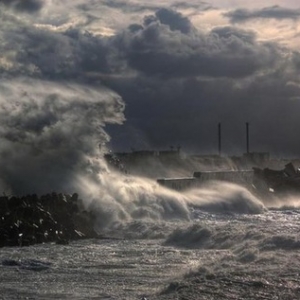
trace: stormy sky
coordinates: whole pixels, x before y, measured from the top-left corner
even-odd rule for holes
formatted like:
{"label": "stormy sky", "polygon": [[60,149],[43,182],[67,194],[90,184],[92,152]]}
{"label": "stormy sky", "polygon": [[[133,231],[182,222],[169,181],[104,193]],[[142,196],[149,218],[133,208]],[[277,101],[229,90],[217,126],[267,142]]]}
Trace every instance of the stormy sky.
{"label": "stormy sky", "polygon": [[[186,151],[192,153],[217,153],[217,123],[222,122],[223,142],[223,152],[229,154],[242,154],[245,150],[245,123],[250,122],[250,151],[267,151],[276,156],[300,156],[300,139],[298,133],[300,126],[300,5],[298,0],[272,1],[220,1],[192,1],[96,0],[59,1],[55,0],[0,0],[0,53],[1,91],[2,138],[8,147],[28,145],[34,137],[34,148],[52,147],[42,134],[48,130],[51,143],[58,143],[50,134],[54,127],[73,125],[66,118],[85,120],[82,116],[90,116],[89,105],[98,110],[93,116],[99,118],[101,128],[99,141],[107,142],[107,132],[112,137],[108,147],[116,151],[163,149],[179,145]],[[4,106],[8,102],[24,105],[25,111],[14,113],[12,119]],[[84,134],[92,135],[89,129],[74,130],[84,140]],[[61,97],[72,104],[56,102],[51,105],[51,100]],[[100,93],[100,104],[94,105]],[[38,95],[45,99],[36,103]],[[88,153],[94,144],[89,143]],[[78,141],[72,140],[79,149]]]}

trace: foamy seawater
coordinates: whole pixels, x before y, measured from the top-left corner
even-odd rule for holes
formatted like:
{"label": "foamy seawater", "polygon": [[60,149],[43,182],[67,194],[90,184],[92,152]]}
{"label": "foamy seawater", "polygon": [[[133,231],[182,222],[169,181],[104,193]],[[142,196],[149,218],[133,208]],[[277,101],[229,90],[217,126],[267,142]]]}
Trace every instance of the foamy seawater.
{"label": "foamy seawater", "polygon": [[260,214],[212,213],[191,207],[192,220],[188,221],[155,221],[135,220],[127,223],[117,224],[104,231],[109,239],[89,240],[74,242],[67,245],[44,244],[21,248],[0,248],[0,259],[1,263],[0,282],[1,299],[141,299],[145,297],[149,299],[300,299],[300,244],[299,237],[300,209],[269,210]]}

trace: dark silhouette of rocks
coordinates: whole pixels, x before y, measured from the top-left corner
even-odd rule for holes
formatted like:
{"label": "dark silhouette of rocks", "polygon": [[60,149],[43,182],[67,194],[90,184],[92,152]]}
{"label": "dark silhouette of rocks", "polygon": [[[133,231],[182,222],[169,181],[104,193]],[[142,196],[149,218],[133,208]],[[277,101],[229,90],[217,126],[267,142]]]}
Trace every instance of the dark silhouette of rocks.
{"label": "dark silhouette of rocks", "polygon": [[4,196],[0,197],[0,247],[9,246],[26,246],[38,243],[55,242],[58,244],[66,244],[71,240],[98,237],[93,228],[94,218],[92,214],[84,210],[83,205],[77,194],[70,195],[51,193],[39,197],[34,194],[21,197],[10,197]]}

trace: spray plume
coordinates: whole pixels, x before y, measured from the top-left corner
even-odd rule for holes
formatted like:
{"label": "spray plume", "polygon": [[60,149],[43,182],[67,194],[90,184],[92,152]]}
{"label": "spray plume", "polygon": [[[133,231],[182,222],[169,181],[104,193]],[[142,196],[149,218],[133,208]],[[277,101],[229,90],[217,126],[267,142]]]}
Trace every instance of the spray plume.
{"label": "spray plume", "polygon": [[95,88],[90,86],[71,83],[57,83],[46,81],[30,79],[19,79],[12,82],[8,80],[4,81],[0,84],[1,97],[0,102],[0,168],[1,188],[3,192],[10,192],[14,194],[60,192],[69,193],[78,192],[85,201],[86,207],[95,212],[98,229],[117,224],[127,224],[135,220],[154,221],[164,221],[177,220],[188,221],[192,219],[190,205],[215,212],[224,212],[225,207],[227,212],[246,213],[262,213],[265,207],[249,193],[237,187],[220,184],[185,193],[180,193],[160,187],[152,180],[139,177],[120,175],[108,170],[103,158],[103,152],[109,137],[103,129],[106,123],[122,123],[124,119],[123,113],[124,107],[122,100],[118,95],[105,88]]}
{"label": "spray plume", "polygon": [[2,191],[18,194],[31,193],[43,193],[52,191],[75,192],[80,176],[93,176],[103,170],[105,166],[100,158],[102,152],[98,145],[104,145],[109,138],[103,128],[106,123],[120,123],[124,120],[123,113],[124,105],[118,95],[104,88],[94,88],[77,84],[63,83],[55,83],[46,81],[27,79],[21,79],[12,81],[3,81],[0,85],[0,175],[2,182]]}
{"label": "spray plume", "polygon": [[122,123],[124,106],[120,97],[106,88],[98,88],[65,82],[64,84],[25,78],[12,81],[6,80],[0,84],[1,97],[0,102],[0,168],[1,188],[3,192],[21,195],[31,193],[43,194],[54,191],[68,193],[78,192],[85,202],[86,207],[95,211],[99,225],[103,226],[117,222],[129,221],[133,219],[146,218],[153,220],[164,219],[189,219],[189,211],[182,195],[174,192],[158,188],[156,184],[152,181],[135,177],[130,178],[119,174],[110,173],[103,158],[106,142],[110,139],[103,128],[106,123]]}

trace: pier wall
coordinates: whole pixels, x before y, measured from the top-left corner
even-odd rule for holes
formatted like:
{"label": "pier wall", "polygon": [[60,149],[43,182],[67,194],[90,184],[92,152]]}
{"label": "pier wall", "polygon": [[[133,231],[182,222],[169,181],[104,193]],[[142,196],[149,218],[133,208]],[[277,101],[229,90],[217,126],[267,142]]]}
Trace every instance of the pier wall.
{"label": "pier wall", "polygon": [[180,191],[180,190],[184,190],[199,187],[204,183],[210,181],[224,181],[238,184],[243,185],[252,185],[254,173],[253,171],[215,171],[217,172],[209,171],[204,172],[194,172],[193,177],[181,178],[167,178],[157,179],[157,182],[161,185],[168,188]]}

